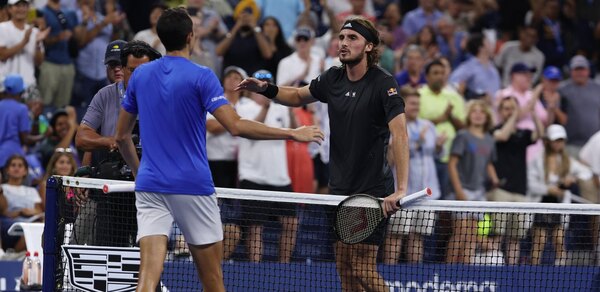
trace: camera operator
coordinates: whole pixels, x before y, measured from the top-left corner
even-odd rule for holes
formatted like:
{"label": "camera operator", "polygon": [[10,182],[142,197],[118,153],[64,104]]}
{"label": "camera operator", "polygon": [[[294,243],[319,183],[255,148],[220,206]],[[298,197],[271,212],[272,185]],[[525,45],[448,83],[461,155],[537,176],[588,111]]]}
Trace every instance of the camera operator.
{"label": "camera operator", "polygon": [[[137,67],[145,63],[158,59],[162,56],[147,43],[140,41],[113,41],[107,48],[105,59],[109,79],[113,76],[115,82],[101,89],[94,97],[81,123],[76,138],[76,147],[92,152],[91,164],[86,168],[77,172],[82,175],[87,175],[97,178],[133,181],[133,175],[118,151],[114,137],[121,101],[124,96],[129,78]],[[122,193],[106,195],[99,192],[82,192],[77,195],[77,202],[81,207],[74,230],[74,243],[117,246],[135,246],[135,238],[137,230],[135,213],[135,196],[131,193]],[[139,147],[139,139],[136,139],[135,144]],[[117,219],[120,226],[115,226]]]}

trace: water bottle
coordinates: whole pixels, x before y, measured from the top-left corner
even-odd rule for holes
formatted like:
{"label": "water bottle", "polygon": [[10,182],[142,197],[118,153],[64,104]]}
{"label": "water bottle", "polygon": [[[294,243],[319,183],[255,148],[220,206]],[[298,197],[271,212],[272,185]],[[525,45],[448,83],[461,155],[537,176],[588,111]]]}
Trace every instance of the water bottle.
{"label": "water bottle", "polygon": [[29,285],[30,277],[30,272],[32,268],[32,261],[30,251],[26,252],[26,256],[23,262],[22,272],[21,281],[21,285],[23,286],[27,286]]}
{"label": "water bottle", "polygon": [[34,280],[32,284],[29,285],[30,287],[41,288],[42,280],[42,275],[41,270],[42,272],[41,262],[39,257],[39,253],[36,251],[32,260],[31,278]]}

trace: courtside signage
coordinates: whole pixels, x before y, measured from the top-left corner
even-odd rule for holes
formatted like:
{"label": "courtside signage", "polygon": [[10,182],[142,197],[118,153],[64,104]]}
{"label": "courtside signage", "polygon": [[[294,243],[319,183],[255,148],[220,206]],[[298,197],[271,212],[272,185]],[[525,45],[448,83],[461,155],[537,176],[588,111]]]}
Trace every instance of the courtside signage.
{"label": "courtside signage", "polygon": [[110,291],[121,292],[135,291],[138,277],[140,262],[140,255],[139,248],[124,248],[93,246],[71,245],[63,245],[62,247],[67,259],[67,271],[69,278],[69,283],[74,287],[84,291],[95,292],[106,292]]}

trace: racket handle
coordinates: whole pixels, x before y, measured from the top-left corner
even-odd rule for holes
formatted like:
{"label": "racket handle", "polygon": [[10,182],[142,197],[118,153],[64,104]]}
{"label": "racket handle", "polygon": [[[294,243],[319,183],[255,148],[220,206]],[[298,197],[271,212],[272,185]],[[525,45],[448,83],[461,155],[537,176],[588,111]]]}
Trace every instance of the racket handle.
{"label": "racket handle", "polygon": [[405,196],[398,201],[397,204],[400,207],[404,206],[407,204],[409,204],[424,198],[424,197],[431,196],[432,192],[430,188],[428,186],[427,188],[409,195]]}
{"label": "racket handle", "polygon": [[135,186],[135,184],[105,184],[103,187],[103,191],[106,195],[108,193],[119,192],[134,192]]}

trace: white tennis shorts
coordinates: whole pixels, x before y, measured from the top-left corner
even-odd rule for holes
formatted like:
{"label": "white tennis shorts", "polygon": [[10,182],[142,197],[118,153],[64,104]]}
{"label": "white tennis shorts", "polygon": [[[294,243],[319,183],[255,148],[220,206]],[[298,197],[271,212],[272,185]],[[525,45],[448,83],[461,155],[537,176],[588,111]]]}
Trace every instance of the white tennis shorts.
{"label": "white tennis shorts", "polygon": [[223,240],[223,235],[221,219],[218,205],[216,195],[205,196],[195,195],[166,194],[145,192],[136,192],[136,201],[138,228],[137,241],[146,236],[155,235],[164,235],[168,237],[171,233],[174,220],[182,232],[188,244],[197,245],[203,245],[218,242]]}

